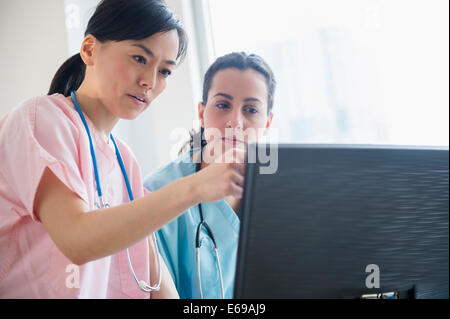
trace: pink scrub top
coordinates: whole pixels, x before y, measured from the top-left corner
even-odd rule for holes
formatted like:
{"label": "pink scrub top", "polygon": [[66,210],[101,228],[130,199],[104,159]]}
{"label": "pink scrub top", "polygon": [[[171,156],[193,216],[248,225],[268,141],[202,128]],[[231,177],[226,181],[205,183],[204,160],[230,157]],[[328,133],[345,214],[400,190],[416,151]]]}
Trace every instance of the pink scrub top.
{"label": "pink scrub top", "polygon": [[[130,271],[125,250],[112,255],[77,266],[62,254],[49,235],[33,209],[35,194],[43,172],[48,167],[70,190],[87,203],[91,212],[96,209],[95,204],[98,200],[88,137],[79,115],[76,111],[73,103],[60,94],[32,98],[14,109],[0,120],[0,298],[149,298],[149,294],[141,291],[138,287]],[[104,141],[86,115],[96,154],[104,201],[114,206],[130,202],[121,170],[116,157],[113,143]],[[116,142],[121,153],[135,199],[145,196],[140,169],[133,154],[125,144],[116,138]],[[145,239],[129,248],[131,260],[138,279],[149,281],[149,246]]]}

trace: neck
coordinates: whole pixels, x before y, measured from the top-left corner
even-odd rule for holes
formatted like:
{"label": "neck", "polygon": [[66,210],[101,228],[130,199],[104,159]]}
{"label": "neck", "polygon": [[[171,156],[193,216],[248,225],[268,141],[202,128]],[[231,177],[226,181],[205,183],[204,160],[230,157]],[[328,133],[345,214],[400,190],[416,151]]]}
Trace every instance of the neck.
{"label": "neck", "polygon": [[93,124],[98,133],[102,135],[105,139],[105,141],[109,141],[109,136],[116,123],[118,122],[119,118],[115,117],[102,102],[100,98],[83,85],[84,81],[78,90],[77,89],[76,96],[77,100],[80,107],[82,111],[86,114],[89,119]]}

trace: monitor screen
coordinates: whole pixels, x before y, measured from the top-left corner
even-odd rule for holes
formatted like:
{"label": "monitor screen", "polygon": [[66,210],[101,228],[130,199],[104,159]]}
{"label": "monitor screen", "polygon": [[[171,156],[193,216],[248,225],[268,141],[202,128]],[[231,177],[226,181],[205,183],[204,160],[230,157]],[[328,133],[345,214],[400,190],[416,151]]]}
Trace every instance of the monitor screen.
{"label": "monitor screen", "polygon": [[449,298],[448,246],[449,242],[449,165],[448,148],[385,146],[331,145],[252,145],[248,149],[248,160],[244,196],[241,209],[241,225],[234,294],[234,298],[362,298],[380,297]]}

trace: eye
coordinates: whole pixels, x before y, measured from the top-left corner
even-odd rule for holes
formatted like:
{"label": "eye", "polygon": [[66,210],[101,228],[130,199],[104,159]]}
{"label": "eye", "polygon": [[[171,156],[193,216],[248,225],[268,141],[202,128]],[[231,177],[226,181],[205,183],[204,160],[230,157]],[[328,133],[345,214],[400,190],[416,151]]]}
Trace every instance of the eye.
{"label": "eye", "polygon": [[172,71],[168,69],[164,69],[159,72],[166,78],[172,74]]}
{"label": "eye", "polygon": [[245,107],[244,109],[245,111],[253,114],[258,113],[258,109],[253,107],[247,106],[249,107]]}
{"label": "eye", "polygon": [[220,102],[221,103],[216,103],[215,106],[220,109],[225,109],[229,108],[229,104],[228,103],[224,103]]}
{"label": "eye", "polygon": [[134,55],[136,56],[133,56],[133,59],[140,64],[146,64],[147,60],[143,57],[138,55]]}

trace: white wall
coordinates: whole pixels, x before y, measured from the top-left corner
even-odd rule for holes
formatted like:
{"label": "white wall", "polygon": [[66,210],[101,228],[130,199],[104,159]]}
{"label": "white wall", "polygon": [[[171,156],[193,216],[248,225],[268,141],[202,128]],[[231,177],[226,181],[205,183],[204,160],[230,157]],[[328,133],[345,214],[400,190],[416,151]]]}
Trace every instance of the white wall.
{"label": "white wall", "polygon": [[39,95],[45,95],[49,88],[53,76],[57,69],[67,57],[66,33],[64,25],[64,11],[63,2],[59,0],[41,0],[37,1],[23,0],[0,0],[0,117],[4,115],[12,108],[28,98]]}
{"label": "white wall", "polygon": [[[41,0],[37,1],[23,0],[0,0],[0,117],[6,114],[9,110],[23,101],[34,96],[46,94],[53,76],[59,67],[73,52],[80,45],[88,19],[93,12],[96,0]],[[170,151],[175,148],[176,141],[170,139],[171,133],[178,128],[191,129],[193,125],[193,119],[196,115],[196,104],[200,99],[201,79],[199,75],[191,8],[192,0],[166,0],[168,5],[185,25],[190,39],[188,54],[183,64],[178,67],[170,78],[166,90],[153,103],[147,111],[134,121],[120,121],[113,133],[125,140],[134,152],[141,166],[144,176],[157,167],[170,161]],[[67,10],[67,4],[80,4],[80,30],[66,30],[65,15],[73,14],[73,10]],[[74,23],[70,20],[69,25]]]}

